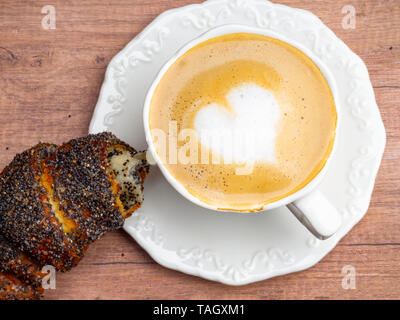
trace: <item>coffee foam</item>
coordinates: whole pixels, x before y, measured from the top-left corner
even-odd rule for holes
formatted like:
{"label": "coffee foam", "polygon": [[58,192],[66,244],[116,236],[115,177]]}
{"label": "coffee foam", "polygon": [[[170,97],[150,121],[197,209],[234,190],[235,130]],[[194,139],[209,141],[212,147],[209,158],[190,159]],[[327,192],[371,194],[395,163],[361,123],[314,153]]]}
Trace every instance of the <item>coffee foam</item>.
{"label": "coffee foam", "polygon": [[[190,50],[176,61],[165,74],[155,91],[151,102],[149,120],[150,129],[164,132],[168,135],[171,121],[176,122],[177,132],[188,129],[195,133],[195,143],[202,149],[198,164],[169,163],[171,152],[169,141],[166,149],[167,157],[163,163],[172,176],[192,194],[204,202],[222,208],[239,210],[267,204],[293,193],[309,182],[321,169],[330,153],[335,134],[336,116],[334,101],[327,82],[316,65],[299,50],[281,41],[255,34],[232,34],[208,40]],[[237,167],[244,167],[239,163],[255,161],[254,168],[248,175],[237,175]],[[218,154],[223,158],[222,162],[214,162],[213,155]],[[178,150],[188,142],[177,140]],[[203,148],[205,156],[210,162],[203,162]],[[155,147],[159,157],[163,150]],[[252,140],[251,135],[259,137]]]}
{"label": "coffee foam", "polygon": [[280,116],[280,112],[278,104],[272,92],[254,83],[245,83],[238,87],[231,89],[226,96],[227,101],[229,105],[225,106],[214,103],[209,104],[203,107],[197,112],[194,122],[194,126],[199,141],[214,152],[223,157],[225,163],[241,163],[263,161],[272,163],[276,162],[275,151],[276,125]]}

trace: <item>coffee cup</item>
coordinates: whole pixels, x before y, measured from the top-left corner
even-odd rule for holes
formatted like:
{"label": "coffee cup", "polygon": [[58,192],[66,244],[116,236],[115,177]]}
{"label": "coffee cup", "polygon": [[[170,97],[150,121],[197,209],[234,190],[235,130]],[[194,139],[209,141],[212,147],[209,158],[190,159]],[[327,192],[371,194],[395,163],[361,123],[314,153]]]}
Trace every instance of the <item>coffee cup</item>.
{"label": "coffee cup", "polygon": [[[210,30],[182,47],[160,70],[146,95],[144,106],[143,116],[146,139],[148,144],[148,154],[155,162],[169,183],[183,196],[195,204],[210,210],[247,213],[258,212],[265,212],[285,205],[309,231],[319,239],[326,239],[333,235],[339,228],[341,224],[341,217],[335,208],[316,187],[320,184],[326,174],[337,147],[336,137],[340,129],[340,111],[338,107],[337,92],[333,77],[328,69],[321,60],[317,57],[306,47],[273,31],[239,25],[224,25]],[[179,180],[172,172],[171,167],[166,162],[166,157],[160,153],[160,148],[153,129],[151,125],[151,105],[161,81],[165,81],[171,89],[174,85],[174,81],[163,80],[173,65],[189,52],[210,40],[225,36],[233,38],[238,34],[242,34],[267,37],[299,52],[312,62],[321,74],[326,82],[333,100],[332,105],[335,113],[332,138],[329,143],[329,152],[319,164],[318,171],[287,195],[281,196],[263,203],[258,202],[233,209],[223,204],[219,204],[217,199],[213,202],[207,201]],[[275,111],[277,102],[269,92],[258,87],[247,84],[243,87],[229,91],[228,101],[234,105],[243,95],[258,96],[260,97],[252,100],[254,105],[259,101],[268,101],[269,111],[259,111],[268,113],[268,119],[272,119]],[[223,109],[213,101],[209,101],[206,107],[203,119],[200,115],[193,121],[201,126],[213,126],[218,130],[213,133],[213,137],[219,135],[218,127],[224,123],[225,119],[229,119],[229,115],[223,114],[226,110],[216,116],[219,121],[209,122],[211,113]],[[267,159],[276,156],[271,153],[272,149],[265,148],[264,152],[254,155]],[[244,169],[247,163],[254,165],[254,161],[247,162],[246,153],[240,151],[238,161],[244,163]],[[228,150],[224,141],[218,144],[219,155]],[[267,140],[275,134],[262,132],[262,139]],[[239,187],[244,190],[242,197],[246,198],[246,183]],[[179,159],[175,159],[174,168],[180,168]],[[179,129],[179,122],[173,134],[176,139]],[[284,180],[284,176],[279,176],[274,180]],[[165,137],[171,138],[171,129]],[[303,117],[291,121],[303,121]],[[235,157],[231,155],[230,160],[235,162]],[[216,76],[220,71],[213,71]],[[246,131],[250,127],[245,125]],[[162,113],[162,108],[157,112]],[[218,82],[214,85],[218,88]],[[274,172],[264,168],[268,172]],[[222,171],[219,177],[223,177]],[[237,67],[242,68],[243,64]],[[233,111],[238,112],[239,108]],[[208,167],[203,165],[203,169]]]}

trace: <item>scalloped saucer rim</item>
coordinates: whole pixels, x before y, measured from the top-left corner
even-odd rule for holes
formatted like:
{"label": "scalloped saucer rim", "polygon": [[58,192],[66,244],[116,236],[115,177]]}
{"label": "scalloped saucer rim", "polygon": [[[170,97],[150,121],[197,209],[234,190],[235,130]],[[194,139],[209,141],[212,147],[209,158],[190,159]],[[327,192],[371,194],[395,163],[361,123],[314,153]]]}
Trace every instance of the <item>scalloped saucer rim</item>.
{"label": "scalloped saucer rim", "polygon": [[[366,213],[377,173],[385,146],[386,136],[365,64],[313,14],[307,11],[259,0],[209,0],[202,3],[169,10],[161,14],[115,56],[109,64],[89,129],[90,133],[108,130],[113,132],[134,146],[145,147],[140,125],[134,126],[126,119],[135,119],[122,115],[135,115],[141,113],[142,101],[153,78],[165,61],[184,44],[195,36],[223,23],[232,22],[264,27],[302,37],[301,41],[320,57],[326,60],[330,68],[338,68],[334,73],[346,80],[339,90],[343,96],[344,119],[346,123],[346,138],[342,137],[342,155],[330,171],[336,171],[324,180],[321,189],[337,201],[345,221],[344,227],[332,238],[322,242],[313,238],[304,230],[287,216],[283,209],[267,217],[241,218],[229,217],[232,229],[238,229],[244,223],[257,228],[260,220],[267,221],[268,237],[258,229],[254,233],[266,243],[258,247],[249,241],[233,252],[231,246],[224,246],[213,240],[228,218],[214,215],[181,215],[182,210],[192,210],[189,204],[176,193],[172,204],[161,202],[172,197],[171,190],[161,181],[159,172],[154,167],[145,188],[145,203],[126,223],[124,229],[159,263],[172,269],[231,285],[241,285],[288,273],[304,270],[314,265],[335,247],[337,243]],[[185,227],[202,226],[212,239],[202,239],[194,228],[189,232],[184,228],[174,230],[180,223]],[[292,232],[281,238],[273,232],[274,228],[285,228]],[[223,235],[232,241],[237,240],[225,229]],[[171,224],[161,212],[163,209],[175,223]],[[182,35],[167,40],[173,31]],[[304,30],[291,28],[298,22]],[[136,74],[142,76],[143,81],[138,85]],[[346,162],[347,168],[342,167],[341,161]],[[196,236],[203,244],[195,243]],[[178,212],[171,211],[176,204]],[[127,86],[138,91],[127,90]],[[276,240],[281,247],[277,247]]]}

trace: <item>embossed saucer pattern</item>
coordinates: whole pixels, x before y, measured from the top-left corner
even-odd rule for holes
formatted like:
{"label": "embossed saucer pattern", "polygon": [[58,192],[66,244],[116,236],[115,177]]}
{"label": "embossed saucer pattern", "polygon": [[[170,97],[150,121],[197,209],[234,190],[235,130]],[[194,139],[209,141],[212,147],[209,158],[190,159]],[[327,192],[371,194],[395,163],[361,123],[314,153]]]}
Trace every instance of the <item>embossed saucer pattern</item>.
{"label": "embossed saucer pattern", "polygon": [[385,144],[386,136],[365,64],[312,13],[262,0],[209,0],[203,3],[191,5],[167,11],[158,17],[110,61],[89,129],[91,133],[109,130],[138,149],[146,149],[142,118],[142,110],[145,95],[161,66],[183,45],[211,28],[225,24],[233,23],[269,29],[279,33],[304,45],[322,60],[330,69],[336,80],[340,97],[343,130],[338,137],[338,149],[333,159],[327,175],[319,188],[337,208],[342,215],[344,221],[340,230],[330,240],[320,241],[315,238],[283,207],[261,214],[216,213],[196,206],[178,194],[167,182],[157,168],[153,166],[145,187],[145,200],[143,206],[125,224],[124,229],[161,265],[190,274],[232,285],[241,285],[305,269],[315,264],[334,248],[337,243],[366,213]]}

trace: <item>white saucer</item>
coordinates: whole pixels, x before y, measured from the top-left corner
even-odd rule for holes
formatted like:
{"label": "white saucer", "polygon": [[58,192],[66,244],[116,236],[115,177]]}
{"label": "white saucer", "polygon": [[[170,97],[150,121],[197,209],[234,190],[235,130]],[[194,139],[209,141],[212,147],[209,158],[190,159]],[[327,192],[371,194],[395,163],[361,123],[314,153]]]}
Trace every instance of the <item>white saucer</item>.
{"label": "white saucer", "polygon": [[202,3],[171,10],[162,14],[113,58],[109,65],[90,127],[90,133],[109,130],[139,150],[146,149],[142,120],[143,101],[148,88],[162,65],[184,44],[213,27],[224,24],[233,23],[268,28],[294,39],[310,49],[329,67],[336,80],[339,92],[343,131],[338,134],[338,149],[320,189],[338,209],[343,216],[343,225],[337,234],[328,240],[320,241],[313,237],[290,213],[286,208],[280,208],[261,214],[218,213],[197,207],[177,193],[167,182],[156,167],[152,167],[145,185],[145,200],[143,206],[125,224],[124,229],[160,264],[176,270],[232,285],[241,285],[305,269],[312,266],[325,256],[337,243],[364,215],[368,208],[376,174],[383,154],[386,136],[365,64],[315,16],[309,12],[276,4],[263,0],[211,0]]}

